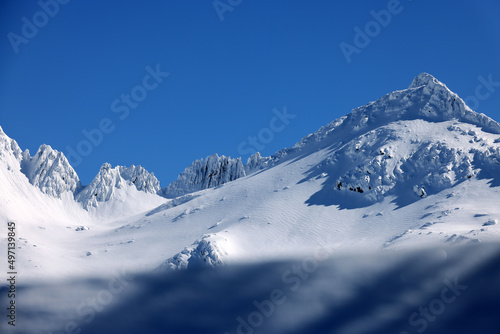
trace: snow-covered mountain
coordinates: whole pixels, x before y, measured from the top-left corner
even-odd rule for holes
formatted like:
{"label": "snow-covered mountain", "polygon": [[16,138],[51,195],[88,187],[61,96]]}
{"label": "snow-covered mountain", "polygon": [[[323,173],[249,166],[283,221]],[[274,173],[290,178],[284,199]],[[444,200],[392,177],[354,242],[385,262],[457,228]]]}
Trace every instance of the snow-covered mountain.
{"label": "snow-covered mountain", "polygon": [[[247,167],[252,170],[267,168],[279,162],[290,154],[296,152],[301,151],[312,146],[319,148],[334,144],[342,145],[356,137],[362,138],[362,136],[377,128],[393,123],[402,124],[403,121],[420,120],[433,123],[455,120],[457,123],[472,124],[489,133],[500,134],[500,124],[483,114],[479,114],[471,110],[460,97],[451,91],[442,83],[428,73],[422,73],[414,79],[408,89],[393,92],[384,96],[376,101],[355,109],[350,113],[336,120],[305,137],[291,148],[284,149],[269,157],[261,157],[259,153],[249,158]],[[360,151],[361,141],[354,146],[350,151]],[[405,128],[400,125],[396,127]]]}
{"label": "snow-covered mountain", "polygon": [[177,179],[161,192],[168,198],[172,198],[201,190],[215,187],[235,180],[246,175],[244,166],[240,158],[233,159],[223,155],[219,157],[216,153],[204,159],[200,159],[195,161],[180,174]]}
{"label": "snow-covered mountain", "polygon": [[28,178],[31,184],[38,188],[44,193],[54,197],[60,197],[63,193],[68,192],[75,193],[82,187],[78,176],[62,152],[58,152],[47,145],[41,145],[35,156],[31,157],[27,149],[23,154],[23,158],[21,164],[21,170]]}
{"label": "snow-covered mountain", "polygon": [[151,194],[156,194],[160,189],[160,184],[154,174],[150,173],[140,166],[132,166],[128,167],[118,166],[114,168],[106,162],[101,168],[98,174],[89,185],[76,195],[76,200],[84,204],[84,208],[97,207],[100,202],[107,202],[120,196],[126,197],[129,192],[125,191],[120,194],[120,190],[131,188]]}
{"label": "snow-covered mountain", "polygon": [[[13,168],[20,163],[23,157],[22,152],[19,146],[15,140],[13,140],[6,135],[0,126],[0,161],[2,161],[9,170]],[[17,161],[17,164],[13,164],[14,161]]]}
{"label": "snow-covered mountain", "polygon": [[82,275],[84,271],[95,274],[117,266],[131,270],[176,269],[202,265],[217,265],[234,262],[255,262],[314,253],[319,245],[336,253],[357,250],[389,250],[430,245],[452,245],[499,240],[500,160],[500,124],[466,106],[464,101],[431,75],[424,73],[415,78],[408,89],[396,91],[356,109],[305,137],[292,147],[284,149],[269,157],[263,157],[258,153],[249,158],[245,166],[240,159],[213,155],[195,162],[184,170],[174,182],[162,190],[156,177],[141,167],[114,167],[104,164],[95,179],[88,186],[81,186],[76,175],[62,154],[44,145],[33,158],[23,152],[15,142],[0,131],[0,218],[17,222],[23,227],[23,254],[28,261],[23,263],[23,273],[29,278],[58,275]]}

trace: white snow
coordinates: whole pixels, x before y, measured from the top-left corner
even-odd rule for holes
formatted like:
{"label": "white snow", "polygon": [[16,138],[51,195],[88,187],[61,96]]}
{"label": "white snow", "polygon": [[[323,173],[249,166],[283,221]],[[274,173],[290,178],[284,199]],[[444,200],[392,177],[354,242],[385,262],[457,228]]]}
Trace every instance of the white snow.
{"label": "white snow", "polygon": [[178,177],[178,178],[162,191],[163,195],[169,198],[173,198],[204,189],[211,188],[233,181],[241,177],[245,176],[245,168],[240,158],[233,159],[229,157],[221,156],[220,158],[216,153],[204,159],[195,160],[192,165],[186,168]]}
{"label": "white snow", "polygon": [[[105,279],[82,279],[52,284],[33,284],[25,286],[18,298],[20,305],[16,330],[23,333],[176,333],[180,334],[253,333],[331,333],[354,334],[391,333],[497,333],[500,291],[498,262],[500,251],[498,243],[449,248],[441,247],[387,254],[362,252],[346,255],[330,254],[322,249],[292,260],[260,263],[247,266],[231,266],[150,274],[137,276],[118,270]],[[0,322],[0,330],[9,332],[7,322]],[[95,260],[95,253],[86,259]]]}
{"label": "white snow", "polygon": [[77,174],[71,166],[62,152],[55,151],[49,145],[41,145],[34,157],[30,157],[28,149],[23,154],[23,159],[21,163],[21,170],[28,178],[31,184],[39,188],[42,192],[54,197],[59,197],[65,192],[69,192],[73,193],[77,191],[81,188],[81,184]]}
{"label": "white snow", "polygon": [[90,184],[82,189],[76,196],[76,200],[83,203],[84,208],[88,209],[94,207],[98,207],[101,202],[109,202],[112,200],[126,201],[128,196],[132,193],[134,188],[147,194],[156,194],[160,189],[160,184],[152,172],[150,173],[140,166],[135,166],[127,167],[118,166],[114,168],[106,162],[101,168],[98,174]]}
{"label": "white snow", "polygon": [[[487,223],[500,219],[500,144],[498,140],[500,125],[486,116],[471,111],[459,97],[430,75],[422,74],[416,78],[408,89],[393,92],[336,120],[304,138],[291,148],[281,150],[271,157],[251,156],[246,166],[238,159],[215,155],[194,162],[165,190],[161,190],[157,177],[140,167],[113,167],[105,163],[92,183],[82,188],[66,159],[59,153],[44,145],[34,157],[22,153],[18,145],[0,130],[0,220],[18,223],[20,255],[19,268],[25,281],[70,277],[94,276],[120,269],[139,271],[161,268],[185,268],[201,264],[218,265],[288,259],[311,253],[320,245],[340,254],[359,250],[391,252],[402,249],[440,245],[455,245],[500,240],[499,224]],[[0,247],[6,247],[6,238],[0,239]]]}

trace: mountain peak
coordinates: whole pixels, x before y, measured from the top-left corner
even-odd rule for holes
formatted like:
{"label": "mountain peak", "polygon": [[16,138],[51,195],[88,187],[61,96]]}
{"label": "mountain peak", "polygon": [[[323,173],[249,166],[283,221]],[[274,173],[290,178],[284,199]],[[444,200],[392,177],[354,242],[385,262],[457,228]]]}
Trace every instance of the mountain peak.
{"label": "mountain peak", "polygon": [[427,86],[432,85],[439,84],[444,86],[444,84],[442,83],[433,76],[432,75],[425,72],[424,72],[415,77],[409,87],[410,89],[412,88],[416,88],[422,86]]}
{"label": "mountain peak", "polygon": [[105,163],[101,166],[100,170],[103,171],[108,171],[112,169],[112,167],[110,163]]}
{"label": "mountain peak", "polygon": [[177,179],[166,188],[161,191],[165,197],[172,198],[204,189],[211,188],[221,185],[239,178],[245,176],[245,168],[240,158],[234,158],[212,154],[204,159],[200,159],[195,161],[180,174]]}
{"label": "mountain peak", "polygon": [[25,151],[21,165],[21,170],[27,177],[31,184],[39,188],[42,192],[54,197],[59,197],[65,192],[69,192],[73,193],[78,190],[81,186],[78,176],[62,152],[54,150],[51,146],[43,144],[39,148],[38,152],[31,158],[28,150]]}
{"label": "mountain peak", "polygon": [[16,141],[8,137],[0,126],[0,160],[6,161],[10,159],[6,158],[9,156],[13,156],[14,159],[8,164],[10,167],[16,169],[14,161],[18,163],[22,160],[22,152]]}
{"label": "mountain peak", "polygon": [[138,191],[142,191],[146,193],[155,194],[160,190],[160,183],[154,175],[142,167],[133,165],[129,167],[119,166],[113,167],[108,163],[104,163],[101,168],[98,174],[89,185],[85,186],[82,190],[76,197],[78,201],[83,203],[85,209],[92,207],[98,207],[100,202],[105,202],[116,197],[117,189],[123,189],[133,187]]}

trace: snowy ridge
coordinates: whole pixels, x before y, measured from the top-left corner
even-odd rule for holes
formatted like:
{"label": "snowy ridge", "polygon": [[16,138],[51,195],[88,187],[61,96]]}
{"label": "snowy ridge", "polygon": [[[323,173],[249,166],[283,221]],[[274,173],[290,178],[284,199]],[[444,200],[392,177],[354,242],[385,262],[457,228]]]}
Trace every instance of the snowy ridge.
{"label": "snowy ridge", "polygon": [[20,163],[22,159],[22,152],[19,146],[16,141],[8,137],[0,126],[0,160],[5,162],[9,167],[9,168],[13,168],[12,164],[15,160],[18,163]]}
{"label": "snowy ridge", "polygon": [[104,163],[98,174],[89,185],[83,188],[76,196],[77,201],[83,203],[84,208],[98,207],[100,202],[104,202],[109,201],[117,196],[117,190],[127,188],[133,187],[138,191],[142,191],[146,193],[155,194],[160,190],[160,186],[159,182],[152,172],[150,173],[140,166],[134,166],[128,167],[118,166],[114,168],[108,163]]}
{"label": "snowy ridge", "polygon": [[152,194],[156,194],[160,189],[160,183],[153,173],[149,172],[141,166],[135,166],[133,165],[129,167],[118,166],[120,173],[121,177],[125,180],[130,181],[134,184],[137,190]]}
{"label": "snowy ridge", "polygon": [[54,197],[60,198],[63,193],[68,192],[74,193],[81,188],[81,184],[77,174],[68,161],[62,152],[58,152],[47,145],[41,145],[35,156],[31,157],[27,149],[23,154],[23,159],[21,165],[21,170],[28,178],[31,184],[38,188],[44,193]]}
{"label": "snowy ridge", "polygon": [[383,123],[393,122],[401,120],[423,119],[432,122],[440,122],[452,120],[475,125],[483,129],[483,131],[500,134],[500,124],[485,115],[472,111],[459,96],[448,89],[445,85],[429,74],[423,72],[413,80],[409,88],[405,90],[392,92],[377,100],[364,106],[354,109],[347,121],[354,130],[361,131],[365,129],[370,129],[371,125],[380,125]]}
{"label": "snowy ridge", "polygon": [[[61,240],[52,236],[47,230],[61,228],[69,230],[68,225],[86,225],[90,221],[88,214],[79,204],[74,201],[73,193],[65,190],[71,187],[71,183],[64,182],[61,177],[65,175],[63,159],[57,157],[59,152],[52,152],[54,159],[46,161],[42,159],[38,161],[48,167],[48,171],[36,179],[36,185],[32,184],[26,175],[21,172],[21,164],[30,163],[29,154],[23,154],[16,142],[7,137],[0,127],[0,218],[3,222],[12,221],[23,225],[23,233],[18,242],[25,244],[18,246],[24,251],[28,245],[33,248],[37,247],[39,242],[57,245]],[[38,267],[45,261],[50,265],[57,262],[61,255],[57,253],[58,247],[43,252],[43,255],[29,258],[36,263]],[[0,243],[6,242],[7,238],[1,238]],[[58,270],[57,265],[53,265],[51,269]]]}
{"label": "snowy ridge", "polygon": [[178,178],[162,191],[163,195],[169,198],[180,196],[189,193],[218,186],[245,176],[245,168],[240,158],[233,159],[223,155],[219,157],[216,153],[204,159],[197,160],[190,166],[185,169],[178,177]]}
{"label": "snowy ridge", "polygon": [[269,157],[261,157],[260,154],[250,157],[248,161],[251,170],[265,169],[273,166],[287,158],[291,154],[309,149],[318,149],[346,139],[361,135],[376,128],[396,121],[422,119],[431,122],[441,122],[453,120],[478,126],[484,131],[500,135],[500,124],[489,117],[471,110],[459,96],[448,89],[446,85],[442,83],[428,73],[422,73],[413,80],[408,89],[392,92],[371,103],[357,108],[347,115],[339,118],[315,132],[306,136],[292,147],[281,150]]}
{"label": "snowy ridge", "polygon": [[[23,256],[31,261],[21,263],[26,279],[50,278],[55,273],[65,276],[104,272],[118,266],[134,271],[161,267],[173,269],[241,262],[259,262],[313,254],[318,246],[328,247],[332,252],[396,250],[433,245],[455,245],[500,240],[500,209],[500,139],[498,123],[467,108],[461,99],[432,77],[424,74],[416,78],[408,89],[394,92],[355,110],[305,137],[294,146],[267,157],[256,154],[249,158],[246,166],[238,159],[215,155],[193,162],[168,189],[161,190],[155,176],[140,167],[114,167],[104,164],[95,179],[76,193],[77,202],[69,190],[59,198],[48,195],[33,185],[21,171],[20,163],[30,161],[35,166],[46,164],[58,154],[45,147],[40,157],[25,158],[16,143],[1,132],[0,137],[0,218],[23,223]],[[44,177],[61,181],[55,172]],[[40,167],[33,177],[43,179]],[[174,199],[166,199],[159,194],[165,194]]]}
{"label": "snowy ridge", "polygon": [[[0,202],[12,203],[14,198],[18,197],[24,199],[9,207],[0,206],[4,213],[11,212],[11,217],[16,217],[22,212],[26,215],[32,215],[31,219],[35,220],[42,215],[38,210],[14,209],[24,205],[33,206],[25,203],[38,203],[47,207],[54,207],[55,212],[50,212],[49,217],[63,207],[64,215],[71,211],[78,215],[80,220],[95,219],[102,220],[115,219],[151,209],[165,202],[164,198],[156,195],[161,188],[157,178],[140,166],[134,166],[126,167],[120,166],[113,168],[108,164],[104,164],[98,174],[88,186],[83,187],[76,172],[69,163],[64,154],[53,149],[47,145],[41,145],[35,156],[30,156],[29,150],[22,152],[15,140],[9,138],[0,127],[0,163],[4,164],[6,168],[1,168],[3,176],[3,186],[0,190]],[[89,217],[82,209],[88,210],[94,208]],[[98,204],[109,202],[103,207]],[[65,216],[64,221],[71,221]],[[55,202],[48,198],[60,200]]]}

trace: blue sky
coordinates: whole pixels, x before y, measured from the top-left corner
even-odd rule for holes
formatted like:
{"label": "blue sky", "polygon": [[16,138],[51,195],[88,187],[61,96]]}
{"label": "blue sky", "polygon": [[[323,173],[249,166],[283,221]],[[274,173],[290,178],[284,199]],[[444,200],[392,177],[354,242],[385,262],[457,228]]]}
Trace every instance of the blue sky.
{"label": "blue sky", "polygon": [[[42,0],[46,12],[37,1],[4,0],[0,6],[0,124],[6,133],[33,154],[43,142],[65,153],[75,151],[79,158],[70,158],[84,184],[88,184],[104,162],[119,165],[139,164],[156,174],[164,187],[195,159],[216,153],[247,159],[254,146],[259,146],[263,155],[270,155],[282,148],[291,146],[302,137],[355,108],[394,90],[407,88],[414,76],[428,71],[469,102],[478,111],[500,121],[500,86],[484,87],[484,81],[500,82],[500,3],[494,0],[474,1],[450,1],[402,0],[398,5],[396,1],[260,1],[218,0],[216,9],[213,1],[112,1]],[[347,58],[342,50],[341,42],[353,48]],[[279,119],[285,105],[288,118]],[[364,41],[356,31],[368,34]],[[249,135],[257,139],[251,145]],[[85,136],[85,130],[94,143]]]}

